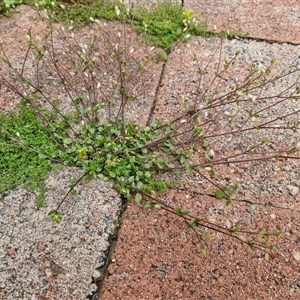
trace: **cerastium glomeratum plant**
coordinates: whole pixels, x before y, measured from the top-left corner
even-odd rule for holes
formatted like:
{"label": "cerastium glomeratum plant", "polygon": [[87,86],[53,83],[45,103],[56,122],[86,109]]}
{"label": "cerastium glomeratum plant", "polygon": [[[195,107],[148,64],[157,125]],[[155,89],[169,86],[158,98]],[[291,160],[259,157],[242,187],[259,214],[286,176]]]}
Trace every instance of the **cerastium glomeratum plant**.
{"label": "cerastium glomeratum plant", "polygon": [[[221,165],[234,165],[248,162],[287,158],[294,158],[297,151],[294,146],[269,145],[268,133],[281,129],[297,133],[298,127],[296,116],[300,109],[265,119],[260,117],[266,112],[271,111],[278,106],[299,99],[298,79],[279,94],[264,96],[265,88],[300,70],[291,68],[280,74],[276,74],[276,63],[272,60],[265,69],[252,64],[247,75],[236,84],[228,84],[232,69],[239,57],[239,52],[222,62],[222,40],[219,48],[206,65],[200,64],[195,56],[194,63],[197,67],[197,90],[193,97],[183,101],[180,112],[170,120],[155,119],[145,124],[139,123],[131,111],[138,106],[142,92],[147,88],[141,84],[151,71],[151,66],[157,63],[157,54],[150,45],[138,45],[135,34],[128,24],[122,22],[112,23],[92,19],[89,30],[74,29],[71,22],[64,27],[50,21],[48,15],[44,13],[43,17],[48,24],[45,36],[35,36],[29,31],[27,35],[28,48],[21,66],[15,66],[6,51],[1,50],[0,83],[22,99],[19,112],[30,111],[48,137],[51,145],[47,147],[45,143],[35,144],[23,134],[21,128],[15,129],[0,124],[1,137],[9,147],[22,147],[50,162],[84,169],[84,176],[72,180],[68,193],[49,214],[54,221],[60,223],[62,216],[60,207],[70,193],[76,193],[76,186],[81,180],[99,177],[109,180],[122,196],[128,200],[132,198],[145,208],[156,207],[181,217],[201,241],[206,239],[197,230],[203,226],[234,238],[251,247],[267,251],[275,245],[268,244],[268,235],[280,233],[251,232],[237,226],[226,227],[192,215],[183,207],[170,207],[159,198],[159,193],[176,184],[176,180],[165,180],[163,174],[174,174],[174,179],[186,172],[195,172],[214,187],[216,199],[225,199],[227,206],[231,203],[239,188],[237,183],[221,186],[213,176]],[[186,41],[190,23],[186,19],[183,24],[182,37]],[[257,140],[253,137],[257,131],[264,132],[265,138]],[[26,67],[34,63],[35,75],[29,74]],[[219,55],[218,64],[211,69],[213,58]],[[229,151],[233,144],[243,144],[234,151]],[[205,249],[201,245],[201,252],[205,255]],[[136,50],[140,46],[144,52]],[[255,238],[260,237],[262,244]]]}

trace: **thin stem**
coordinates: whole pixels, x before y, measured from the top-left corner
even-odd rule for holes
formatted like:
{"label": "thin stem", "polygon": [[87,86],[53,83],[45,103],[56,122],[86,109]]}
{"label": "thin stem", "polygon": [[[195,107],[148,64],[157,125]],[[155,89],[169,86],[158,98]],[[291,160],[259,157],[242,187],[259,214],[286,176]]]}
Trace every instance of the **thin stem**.
{"label": "thin stem", "polygon": [[87,172],[83,174],[70,188],[63,198],[59,204],[56,209],[56,211],[58,211],[60,207],[63,203],[67,197],[71,192],[74,188],[75,187],[76,187],[88,173]]}

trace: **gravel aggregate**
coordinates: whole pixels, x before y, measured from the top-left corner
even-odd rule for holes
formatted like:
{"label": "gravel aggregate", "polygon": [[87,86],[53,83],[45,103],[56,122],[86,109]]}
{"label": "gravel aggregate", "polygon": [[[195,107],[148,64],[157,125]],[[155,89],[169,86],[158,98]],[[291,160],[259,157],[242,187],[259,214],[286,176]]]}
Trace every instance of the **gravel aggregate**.
{"label": "gravel aggregate", "polygon": [[98,289],[98,282],[102,276],[102,270],[104,266],[110,243],[115,234],[117,221],[121,210],[122,202],[119,195],[111,188],[109,183],[101,180],[96,180],[81,183],[78,189],[78,195],[67,197],[62,206],[63,218],[60,224],[55,223],[46,215],[51,209],[55,209],[66,192],[72,178],[82,175],[80,171],[72,171],[67,168],[60,171],[51,172],[46,181],[45,207],[38,209],[35,204],[36,194],[21,187],[19,187],[0,198],[0,299],[92,299]]}

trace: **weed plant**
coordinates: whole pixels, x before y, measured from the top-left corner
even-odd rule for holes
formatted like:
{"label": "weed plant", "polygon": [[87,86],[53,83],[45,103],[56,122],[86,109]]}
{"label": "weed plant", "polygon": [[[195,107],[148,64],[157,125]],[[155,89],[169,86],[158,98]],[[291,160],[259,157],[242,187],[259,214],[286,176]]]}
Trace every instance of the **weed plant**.
{"label": "weed plant", "polygon": [[[2,46],[0,65],[0,83],[22,99],[17,113],[1,114],[0,139],[2,144],[0,162],[2,177],[0,193],[18,184],[24,183],[34,190],[42,180],[51,166],[59,164],[84,169],[84,175],[72,181],[68,192],[55,209],[48,213],[58,224],[62,219],[61,205],[70,193],[76,193],[76,186],[80,181],[98,177],[110,180],[113,186],[127,200],[133,199],[144,208],[156,207],[181,217],[194,232],[201,243],[200,252],[205,255],[204,243],[206,239],[198,230],[203,226],[234,238],[251,247],[263,250],[276,250],[277,246],[268,242],[270,234],[277,236],[281,233],[251,232],[235,226],[228,228],[193,215],[184,207],[171,207],[159,199],[159,193],[176,184],[175,180],[165,180],[163,174],[175,174],[174,178],[185,172],[195,172],[214,187],[216,198],[231,204],[239,187],[236,183],[221,187],[210,174],[217,173],[219,165],[224,165],[284,158],[294,158],[295,148],[278,145],[270,147],[267,137],[275,129],[284,129],[297,133],[299,122],[290,120],[300,110],[266,119],[259,117],[265,112],[270,111],[279,105],[300,99],[298,81],[277,95],[265,96],[263,90],[283,78],[300,71],[292,68],[282,75],[276,74],[276,64],[272,60],[264,70],[253,65],[246,76],[238,84],[228,85],[223,92],[219,90],[230,77],[232,68],[239,57],[239,52],[223,62],[220,54],[218,63],[213,74],[209,73],[211,61],[205,66],[199,64],[196,96],[184,103],[179,114],[170,120],[155,120],[143,125],[137,122],[130,111],[139,101],[142,80],[151,70],[152,64],[157,61],[157,54],[144,44],[144,55],[136,55],[134,34],[127,24],[131,14],[130,10],[121,11],[120,6],[114,6],[114,12],[120,19],[118,23],[106,23],[91,17],[90,31],[80,39],[71,22],[66,27],[58,28],[44,10],[42,17],[49,26],[43,37],[33,36],[29,30],[27,36],[28,48],[21,66],[15,66]],[[181,30],[177,31],[169,28],[169,22],[163,22],[164,15],[154,11],[152,22],[160,22],[161,33],[170,37],[163,45],[168,48],[175,40],[186,40],[191,31],[195,29],[195,22],[190,11],[181,11],[182,18],[176,21]],[[260,140],[246,139],[257,131],[265,132],[266,138]],[[133,20],[133,25],[138,28],[138,18],[146,19],[142,9]],[[226,151],[234,144],[242,141],[243,146],[234,152]],[[35,76],[28,74],[27,65],[34,62]],[[149,23],[143,25],[144,30],[158,36]],[[11,171],[20,175],[8,180]],[[175,5],[173,15],[179,14],[180,10]],[[15,162],[25,162],[19,165],[19,174]],[[222,42],[218,51],[222,52]],[[40,184],[40,194],[44,193]],[[156,38],[151,40],[157,44]]]}
{"label": "weed plant", "polygon": [[[24,3],[40,9],[49,9],[54,16],[54,20],[64,23],[71,21],[73,22],[72,26],[76,27],[80,27],[89,23],[91,19],[105,19],[109,21],[115,20],[125,22],[130,24],[143,36],[143,40],[153,45],[161,47],[168,52],[172,44],[179,39],[183,37],[183,30],[189,26],[189,35],[212,37],[221,36],[228,38],[232,38],[235,36],[246,36],[248,35],[240,30],[230,31],[226,30],[226,25],[219,33],[214,30],[208,30],[207,25],[207,21],[201,16],[194,16],[192,10],[183,10],[181,4],[163,0],[158,1],[155,5],[149,5],[149,7],[141,6],[134,7],[133,4],[129,9],[122,1],[114,0],[89,0],[85,1],[53,0],[24,0]],[[117,12],[115,7],[118,7]]]}
{"label": "weed plant", "polygon": [[16,12],[18,12],[19,11],[15,9],[15,6],[22,4],[22,0],[1,0],[0,5],[0,16],[3,15],[7,17],[11,15],[11,13]]}

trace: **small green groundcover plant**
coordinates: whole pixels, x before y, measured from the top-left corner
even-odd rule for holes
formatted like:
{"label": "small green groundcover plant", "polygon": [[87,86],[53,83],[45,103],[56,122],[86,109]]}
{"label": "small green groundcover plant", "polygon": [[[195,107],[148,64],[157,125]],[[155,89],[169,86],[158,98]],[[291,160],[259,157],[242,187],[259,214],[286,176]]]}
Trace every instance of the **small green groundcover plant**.
{"label": "small green groundcover plant", "polygon": [[[219,165],[233,164],[292,156],[296,149],[269,148],[267,137],[259,141],[247,139],[247,135],[258,130],[266,135],[275,128],[296,132],[299,126],[296,121],[283,124],[282,120],[299,112],[266,120],[259,116],[286,101],[295,101],[299,99],[299,89],[296,83],[287,88],[288,92],[266,97],[261,91],[283,78],[300,70],[289,70],[284,74],[278,75],[273,72],[275,64],[272,60],[267,68],[261,69],[253,65],[244,80],[221,93],[214,93],[231,75],[231,69],[239,57],[239,52],[222,62],[220,57],[215,73],[209,77],[209,65],[198,69],[199,83],[195,97],[184,103],[181,113],[170,120],[158,120],[142,125],[132,119],[130,109],[139,102],[141,77],[149,72],[150,65],[159,58],[155,52],[136,57],[131,44],[142,38],[167,48],[168,52],[161,51],[161,60],[165,61],[175,40],[185,42],[198,27],[198,22],[190,10],[182,10],[165,1],[162,5],[167,9],[161,11],[156,8],[148,13],[143,9],[135,11],[127,8],[121,3],[109,7],[113,19],[118,18],[120,29],[112,34],[108,23],[99,21],[96,15],[90,17],[90,32],[81,39],[76,37],[76,30],[71,22],[59,29],[52,21],[58,14],[52,10],[56,2],[41,1],[36,6],[44,8],[40,16],[48,25],[44,37],[34,36],[29,30],[26,37],[28,47],[21,65],[15,67],[6,51],[1,46],[0,59],[0,83],[22,99],[17,112],[0,113],[0,193],[7,191],[20,183],[39,192],[38,205],[43,205],[44,181],[47,172],[58,165],[76,167],[84,170],[84,175],[73,180],[66,195],[48,215],[58,224],[62,217],[61,205],[69,194],[76,194],[76,187],[80,181],[95,178],[103,178],[111,181],[113,186],[127,200],[133,199],[144,208],[159,208],[181,217],[194,232],[201,243],[200,252],[205,255],[205,242],[207,238],[199,232],[202,226],[230,236],[251,247],[267,251],[275,250],[279,247],[269,242],[269,236],[279,236],[280,232],[270,233],[245,231],[237,226],[226,228],[190,214],[185,207],[171,207],[159,199],[158,195],[177,183],[173,178],[187,172],[195,172],[215,188],[215,197],[230,205],[239,187],[236,183],[221,187],[209,174],[216,172]],[[244,145],[231,155],[227,154],[226,149],[242,137]],[[28,73],[27,66],[35,65],[35,75]],[[140,35],[135,35],[128,23],[140,30]],[[218,154],[212,149],[222,141]],[[64,4],[60,6],[61,14],[67,15]],[[164,19],[174,15],[174,21]],[[227,114],[229,108],[235,112]],[[165,174],[177,175],[172,177]]]}
{"label": "small green groundcover plant", "polygon": [[142,5],[135,7],[134,6],[128,7],[122,1],[116,0],[77,0],[73,1],[65,0],[22,0],[8,0],[19,4],[24,3],[40,9],[47,9],[51,11],[56,21],[64,23],[72,20],[74,27],[85,25],[89,23],[91,18],[93,19],[120,20],[131,24],[139,33],[143,33],[143,39],[152,44],[164,48],[168,53],[172,44],[183,36],[183,31],[189,27],[189,31],[188,35],[194,35],[212,37],[221,35],[227,38],[232,38],[235,36],[246,36],[248,33],[243,33],[240,29],[235,31],[229,31],[224,28],[218,33],[214,30],[208,30],[207,25],[207,20],[201,17],[196,17],[192,10],[182,9],[182,5],[180,2],[176,3],[164,0],[158,1],[156,5],[152,5],[150,9]]}
{"label": "small green groundcover plant", "polygon": [[7,16],[7,17],[11,15],[11,13],[16,12],[18,11],[15,8],[17,5],[22,4],[22,0],[1,0],[0,5],[0,16],[2,15]]}

